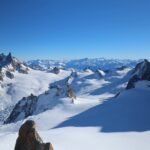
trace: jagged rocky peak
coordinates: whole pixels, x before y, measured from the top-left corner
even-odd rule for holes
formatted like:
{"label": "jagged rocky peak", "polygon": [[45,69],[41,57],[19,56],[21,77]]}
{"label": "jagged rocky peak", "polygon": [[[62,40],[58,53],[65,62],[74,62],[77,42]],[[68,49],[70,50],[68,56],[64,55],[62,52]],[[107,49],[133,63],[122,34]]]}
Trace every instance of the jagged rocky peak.
{"label": "jagged rocky peak", "polygon": [[136,65],[135,70],[134,68],[133,74],[136,75],[141,79],[146,80],[150,80],[150,63],[146,58],[144,61]]}
{"label": "jagged rocky peak", "polygon": [[6,54],[5,56],[2,52],[0,55],[0,64],[1,66],[2,62],[4,62],[6,58]]}
{"label": "jagged rocky peak", "polygon": [[20,63],[19,60],[18,61],[15,57],[14,58],[10,52],[8,55],[6,55],[2,53],[1,55],[0,53],[0,66],[2,67],[6,66],[10,64],[12,64],[12,66],[14,66],[18,63]]}
{"label": "jagged rocky peak", "polygon": [[13,57],[11,53],[9,51],[9,53],[6,58],[7,61],[9,62],[13,62]]}
{"label": "jagged rocky peak", "polygon": [[9,123],[15,122],[19,120],[23,119],[29,116],[33,115],[34,112],[36,108],[38,97],[33,95],[32,93],[31,95],[27,97],[23,97],[15,106],[9,117],[8,117],[4,123],[6,124]]}
{"label": "jagged rocky peak", "polygon": [[126,89],[130,89],[135,87],[135,82],[142,80],[150,80],[150,63],[149,61],[145,59],[145,60],[137,64],[135,68],[133,69],[132,76],[129,81],[127,85]]}
{"label": "jagged rocky peak", "polygon": [[28,67],[16,58],[10,53],[7,55],[6,55],[2,53],[1,55],[0,53],[0,80],[2,81],[4,76],[7,75],[5,76],[11,79],[15,78],[14,77],[13,72],[16,71],[21,72],[19,73],[27,74],[29,69],[28,68]]}

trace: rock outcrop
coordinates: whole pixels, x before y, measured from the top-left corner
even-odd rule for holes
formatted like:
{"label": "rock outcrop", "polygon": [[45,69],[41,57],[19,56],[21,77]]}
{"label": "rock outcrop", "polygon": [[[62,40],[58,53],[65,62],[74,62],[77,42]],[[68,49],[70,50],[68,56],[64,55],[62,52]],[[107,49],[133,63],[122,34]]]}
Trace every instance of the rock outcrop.
{"label": "rock outcrop", "polygon": [[0,70],[0,81],[3,81],[3,76],[4,76],[1,69]]}
{"label": "rock outcrop", "polygon": [[52,71],[53,73],[58,74],[60,73],[60,69],[58,67],[54,67]]}
{"label": "rock outcrop", "polygon": [[150,62],[148,60],[144,60],[143,62],[137,64],[135,68],[133,70],[132,75],[127,85],[126,89],[130,89],[135,87],[135,83],[138,81],[143,80],[149,80],[150,82]]}
{"label": "rock outcrop", "polygon": [[72,87],[68,85],[67,88],[66,96],[73,99],[76,99],[76,96],[72,88],[70,88]]}
{"label": "rock outcrop", "polygon": [[71,72],[70,76],[63,80],[58,82],[56,82],[50,85],[50,89],[55,89],[57,90],[56,95],[57,96],[66,96],[70,98],[76,99],[76,96],[74,91],[72,87],[72,82],[75,78],[79,77],[78,76],[77,72],[72,71],[72,74]]}
{"label": "rock outcrop", "polygon": [[14,77],[14,74],[9,71],[6,71],[6,76],[11,79],[15,78]]}
{"label": "rock outcrop", "polygon": [[39,97],[32,95],[34,94],[29,95],[31,96],[25,97],[16,104],[12,112],[9,117],[8,117],[4,123],[6,124],[8,123],[15,122],[23,118],[25,118],[29,116],[33,115],[35,108],[36,110],[36,106],[38,98]]}
{"label": "rock outcrop", "polygon": [[53,147],[51,143],[44,143],[42,139],[39,135],[37,131],[36,130],[35,126],[35,122],[31,120],[28,120],[20,127],[18,137],[16,141],[15,148],[15,150],[53,150]]}

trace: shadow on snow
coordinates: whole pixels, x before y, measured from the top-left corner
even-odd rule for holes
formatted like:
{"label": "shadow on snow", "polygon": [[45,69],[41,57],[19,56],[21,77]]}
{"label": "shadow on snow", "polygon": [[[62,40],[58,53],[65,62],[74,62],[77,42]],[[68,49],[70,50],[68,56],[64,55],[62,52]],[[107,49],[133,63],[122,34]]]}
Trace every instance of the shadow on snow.
{"label": "shadow on snow", "polygon": [[138,131],[136,132],[146,131],[150,130],[150,99],[149,101],[150,96],[150,92],[144,92],[136,90],[132,90],[126,91],[124,92],[116,98],[113,98],[106,101],[101,104],[87,110],[63,122],[54,128],[67,127],[71,126],[78,127],[101,127],[101,132],[119,132]]}

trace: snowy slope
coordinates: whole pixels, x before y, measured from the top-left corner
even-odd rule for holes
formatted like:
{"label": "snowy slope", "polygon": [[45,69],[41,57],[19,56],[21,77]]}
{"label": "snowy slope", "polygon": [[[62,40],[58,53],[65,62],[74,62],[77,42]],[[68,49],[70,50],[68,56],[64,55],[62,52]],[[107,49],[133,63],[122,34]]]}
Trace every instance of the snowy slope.
{"label": "snowy slope", "polygon": [[47,73],[39,71],[30,70],[29,73],[30,74],[21,74],[17,72],[14,72],[15,78],[11,80],[12,79],[4,78],[2,85],[2,87],[0,87],[1,99],[0,108],[1,110],[5,108],[6,106],[14,104],[19,101],[22,97],[29,96],[32,92],[34,95],[38,95],[48,90],[49,86],[50,83],[61,79],[68,75],[69,73],[66,71],[62,71],[62,72],[59,76],[51,73]]}
{"label": "snowy slope", "polygon": [[[150,88],[146,85],[149,85],[150,83],[145,81],[143,82],[139,82],[136,84],[136,88],[122,92],[117,98],[111,98],[105,101],[105,97],[101,102],[96,102],[92,105],[88,103],[83,103],[79,99],[79,103],[75,104],[71,104],[69,103],[61,105],[57,105],[53,110],[49,110],[35,116],[29,117],[31,119],[35,120],[37,124],[37,128],[44,140],[45,141],[50,141],[53,143],[55,150],[59,150],[60,148],[63,150],[76,150],[77,148],[80,150],[84,149],[89,150],[93,148],[96,150],[103,149],[108,150],[112,149],[119,150],[127,150],[125,149],[134,150],[140,150],[144,148],[144,150],[148,150],[150,147],[149,143],[150,141],[149,136],[150,138],[150,125],[149,112],[150,114],[149,106]],[[17,135],[17,132],[20,126],[24,121],[22,121],[12,124],[4,125],[0,127],[0,144],[2,150],[7,149],[13,150],[13,149]],[[9,138],[9,145],[5,143],[7,143]]]}
{"label": "snowy slope", "polygon": [[7,118],[11,112],[14,106],[18,101],[24,97],[29,96],[32,92],[32,94],[37,95],[44,93],[45,91],[49,89],[49,85],[50,83],[64,78],[70,74],[70,72],[68,71],[60,70],[60,74],[58,75],[57,75],[53,73],[48,73],[40,71],[33,70],[24,65],[24,64],[9,53],[8,55],[0,54],[0,122]]}
{"label": "snowy slope", "polygon": [[[130,76],[130,69],[125,68],[127,69],[125,69],[121,71],[114,71],[110,73],[106,74],[101,70],[99,70],[95,72],[90,71],[74,72],[70,72],[70,73],[67,77],[62,79],[62,80],[57,81],[50,84],[50,89],[44,93],[36,97],[32,96],[27,97],[18,102],[14,108],[14,109],[9,117],[6,122],[8,123],[17,121],[25,118],[29,116],[29,115],[38,114],[46,110],[51,109],[52,109],[59,104],[63,104],[67,102],[71,103],[73,98],[75,105],[79,101],[84,101],[81,103],[87,103],[87,101],[91,103],[91,104],[94,103],[95,99],[100,101],[104,99],[105,98],[106,99],[114,96],[120,92],[124,89]],[[71,100],[65,100],[68,96]],[[128,74],[126,73],[129,72]]]}
{"label": "snowy slope", "polygon": [[[149,99],[150,97],[150,83],[149,78],[145,78],[145,72],[138,80],[134,81],[134,88],[126,89],[127,85],[134,75],[135,71],[139,65],[137,65],[132,71],[131,68],[121,67],[109,71],[85,69],[80,71],[75,69],[68,71],[62,70],[57,74],[32,70],[26,76],[18,73],[17,71],[15,75],[17,81],[20,75],[20,82],[29,75],[31,78],[29,83],[22,83],[23,84],[31,86],[30,82],[36,78],[38,82],[40,81],[41,88],[44,87],[42,90],[35,90],[35,96],[29,94],[18,102],[15,109],[15,111],[20,115],[11,121],[15,123],[5,124],[0,126],[0,146],[2,150],[6,149],[13,150],[19,127],[28,119],[33,119],[37,124],[37,129],[45,142],[51,141],[54,146],[55,150],[77,150],[75,149],[84,150],[82,149],[89,150],[93,149],[98,150],[102,149],[107,150],[113,149],[116,150],[150,150],[150,121],[149,117],[150,111],[149,107],[150,103]],[[68,88],[71,88],[76,98],[67,96]],[[145,65],[142,66],[136,75],[141,75],[143,69]],[[146,77],[149,77],[149,72],[146,68]],[[30,115],[25,116],[26,112],[29,113],[32,111]],[[74,99],[74,103],[72,103],[72,98]],[[8,143],[9,138],[9,145]]]}

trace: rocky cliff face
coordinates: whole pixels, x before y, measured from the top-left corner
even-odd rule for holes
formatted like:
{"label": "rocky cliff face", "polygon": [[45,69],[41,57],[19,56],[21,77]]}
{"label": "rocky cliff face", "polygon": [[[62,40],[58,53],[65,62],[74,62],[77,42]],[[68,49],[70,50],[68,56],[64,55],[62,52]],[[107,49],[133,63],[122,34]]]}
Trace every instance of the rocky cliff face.
{"label": "rocky cliff face", "polygon": [[14,57],[13,57],[11,53],[7,54],[9,55],[4,55],[3,53],[1,54],[0,55],[0,81],[3,81],[3,79],[5,76],[11,79],[15,78],[14,77],[14,76],[13,72],[16,71],[20,72],[21,73],[27,74],[29,69],[24,64]]}
{"label": "rocky cliff face", "polygon": [[4,76],[1,69],[0,70],[0,81],[3,81],[3,76]]}
{"label": "rocky cliff face", "polygon": [[11,70],[12,69],[16,69],[21,62],[18,62],[20,61],[15,58],[15,56],[14,58],[10,52],[8,55],[4,55],[3,53],[1,54],[0,55],[0,67],[3,68],[4,67],[8,67],[9,68],[10,63],[12,66]]}
{"label": "rocky cliff face", "polygon": [[36,110],[36,106],[38,98],[39,97],[32,95],[34,94],[29,95],[31,96],[25,97],[16,104],[12,112],[5,122],[3,122],[7,124],[8,123],[14,122],[27,117],[33,115],[35,108]]}
{"label": "rocky cliff face", "polygon": [[143,62],[137,64],[135,68],[133,69],[132,76],[129,81],[127,85],[126,89],[130,89],[135,87],[135,82],[142,80],[150,80],[150,62],[148,60],[144,60]]}

